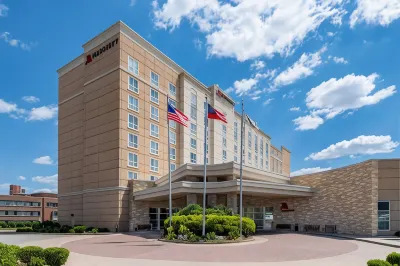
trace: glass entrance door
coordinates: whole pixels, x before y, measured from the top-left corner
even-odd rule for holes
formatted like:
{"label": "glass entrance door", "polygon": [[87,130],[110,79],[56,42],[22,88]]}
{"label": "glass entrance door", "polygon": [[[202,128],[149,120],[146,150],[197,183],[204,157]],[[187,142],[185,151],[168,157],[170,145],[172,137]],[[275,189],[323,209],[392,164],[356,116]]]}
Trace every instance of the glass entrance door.
{"label": "glass entrance door", "polygon": [[[164,222],[169,216],[169,208],[149,208],[149,220],[152,227],[152,230],[159,230],[164,229]],[[173,213],[174,213],[180,210],[178,209],[174,209],[173,207]]]}
{"label": "glass entrance door", "polygon": [[272,228],[273,214],[273,208],[271,207],[245,207],[243,212],[243,216],[246,217],[253,219],[256,225],[256,229],[261,230],[271,230]]}

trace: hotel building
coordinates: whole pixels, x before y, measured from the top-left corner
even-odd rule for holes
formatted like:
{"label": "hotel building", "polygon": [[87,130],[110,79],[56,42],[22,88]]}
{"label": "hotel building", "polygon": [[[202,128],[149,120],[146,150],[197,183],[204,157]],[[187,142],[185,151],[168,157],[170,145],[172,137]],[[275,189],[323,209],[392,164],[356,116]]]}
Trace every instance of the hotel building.
{"label": "hotel building", "polygon": [[[59,80],[59,222],[70,224],[82,224],[122,231],[132,231],[148,225],[160,230],[168,213],[168,156],[171,158],[173,208],[181,208],[190,203],[202,203],[204,140],[204,108],[206,100],[215,108],[226,115],[228,123],[209,119],[207,157],[207,178],[208,184],[207,205],[224,204],[238,212],[240,140],[240,114],[235,111],[235,102],[216,85],[206,86],[123,23],[119,21],[83,45],[83,53],[69,63],[58,70]],[[312,228],[303,225],[312,224],[340,226],[335,221],[325,220],[307,221],[308,204],[320,192],[309,184],[297,180],[302,178],[290,180],[290,151],[284,147],[279,148],[271,144],[271,137],[262,131],[250,117],[246,116],[244,132],[244,167],[243,171],[244,205],[244,214],[254,219],[258,229],[274,229],[279,224],[292,228]],[[171,103],[189,117],[188,128],[170,121],[170,139],[168,140],[167,107],[167,94]],[[371,223],[368,228],[362,230],[370,234],[376,232]],[[168,154],[168,141],[172,151]],[[298,206],[302,206],[298,211],[294,211]]]}

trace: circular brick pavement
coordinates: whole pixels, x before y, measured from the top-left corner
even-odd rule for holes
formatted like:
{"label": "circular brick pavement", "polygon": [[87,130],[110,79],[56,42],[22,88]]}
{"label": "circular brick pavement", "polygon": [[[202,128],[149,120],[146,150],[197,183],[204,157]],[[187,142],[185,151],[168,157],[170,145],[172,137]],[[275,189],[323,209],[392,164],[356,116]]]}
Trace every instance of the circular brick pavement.
{"label": "circular brick pavement", "polygon": [[325,237],[296,234],[270,234],[272,235],[257,236],[255,241],[237,244],[215,245],[191,245],[167,243],[134,235],[119,235],[101,236],[69,242],[62,246],[76,253],[95,256],[119,258],[126,258],[175,261],[219,262],[274,262],[285,261],[306,260],[336,256],[354,251],[359,247],[348,240]]}

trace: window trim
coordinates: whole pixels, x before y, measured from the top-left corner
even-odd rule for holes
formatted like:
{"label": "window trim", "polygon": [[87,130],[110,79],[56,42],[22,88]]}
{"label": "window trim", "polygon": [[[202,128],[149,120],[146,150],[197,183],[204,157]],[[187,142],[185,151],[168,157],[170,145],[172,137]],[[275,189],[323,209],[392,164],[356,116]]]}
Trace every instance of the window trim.
{"label": "window trim", "polygon": [[[139,61],[128,55],[128,71],[129,73],[133,73],[134,75],[139,76]],[[129,62],[131,58],[134,62],[135,60],[137,64],[137,73],[134,72],[129,69]]]}
{"label": "window trim", "polygon": [[[137,150],[139,149],[139,136],[130,132],[128,132],[127,147],[130,148]],[[135,137],[136,135],[137,139],[137,147],[132,146],[128,145],[130,144],[130,140],[129,139],[130,135],[134,136]]]}
{"label": "window trim", "polygon": [[[151,158],[151,156],[149,159],[150,168],[149,172],[150,170],[150,172],[159,173],[159,160],[155,158]],[[157,162],[157,171],[151,169],[152,167],[152,163],[151,165],[152,160],[158,161]]]}
{"label": "window trim", "polygon": [[[154,103],[155,104],[159,105],[160,99],[160,93],[157,89],[150,87],[150,92],[149,96],[150,98],[150,102]],[[157,101],[152,100],[152,94],[151,96],[152,91],[155,91],[158,95]]]}
{"label": "window trim", "polygon": [[379,205],[380,202],[387,202],[389,206],[388,210],[387,210],[389,213],[389,221],[388,219],[389,224],[389,228],[387,229],[379,229],[379,208],[377,208],[378,215],[377,219],[378,218],[377,230],[379,231],[388,232],[386,231],[391,231],[391,224],[390,215],[391,217],[390,213],[391,211],[390,204],[390,200],[378,200],[377,204]]}
{"label": "window trim", "polygon": [[[128,109],[133,111],[137,113],[139,113],[140,108],[139,105],[139,99],[135,97],[132,95],[128,94]],[[136,110],[132,108],[130,108],[130,100],[131,96],[132,98],[137,100],[137,110]]]}
{"label": "window trim", "polygon": [[[151,104],[150,105],[150,119],[151,119],[155,121],[159,122],[160,116],[160,111],[158,107],[154,106]],[[152,117],[153,113],[152,115],[152,108],[155,108],[157,111],[157,119]]]}
{"label": "window trim", "polygon": [[[139,119],[138,117],[133,114],[132,114],[128,112],[128,118],[127,125],[128,123],[127,127],[132,130],[137,131],[139,131]],[[134,128],[134,124],[133,127],[130,127],[129,124],[129,118],[130,116],[134,116],[132,117],[134,118],[136,117],[137,121],[137,129]],[[134,119],[133,119],[134,122],[135,119]]]}
{"label": "window trim", "polygon": [[[193,164],[197,164],[197,157],[197,153],[190,152],[190,162]],[[195,155],[196,159],[195,157],[196,161],[196,162],[192,162],[192,154]]]}
{"label": "window trim", "polygon": [[[160,134],[159,125],[150,122],[150,128],[149,132],[150,136],[154,138],[159,139]],[[157,131],[158,136],[153,136],[152,133],[152,125],[156,126],[158,129],[158,133]]]}
{"label": "window trim", "polygon": [[[128,174],[127,178],[128,177],[127,179],[130,180],[138,180],[139,179],[139,175],[138,172],[134,171],[132,171],[128,170],[127,172]],[[136,173],[136,178],[134,178],[130,179],[129,176],[129,173],[132,173],[134,176]]]}
{"label": "window trim", "polygon": [[[128,91],[132,92],[138,95],[139,95],[139,83],[137,79],[131,76],[128,76]],[[131,90],[130,87],[130,81],[131,77],[134,81],[135,79],[138,85],[137,88],[137,93],[135,90]]]}
{"label": "window trim", "polygon": [[[197,151],[197,139],[192,137],[190,139],[190,148],[193,150]],[[195,145],[195,147],[192,146],[192,139],[194,141]]]}
{"label": "window trim", "polygon": [[[155,87],[159,88],[160,79],[160,75],[155,72],[151,70],[150,71],[150,84],[154,85]],[[152,73],[156,75],[158,77],[157,81],[157,85],[155,84],[153,84],[152,79]]]}
{"label": "window trim", "polygon": [[[176,141],[178,141],[176,139],[177,135],[176,137],[176,132],[170,130],[170,132],[169,143],[173,145],[176,145]],[[174,142],[171,142],[171,136],[174,135],[175,135]]]}
{"label": "window trim", "polygon": [[[168,84],[168,90],[169,94],[175,97],[176,95],[176,86],[174,85],[170,82],[168,82],[169,86]],[[170,87],[171,84],[175,89],[175,90],[174,94],[170,93],[171,92]]]}
{"label": "window trim", "polygon": [[[139,163],[139,158],[137,153],[129,152],[128,151],[127,165],[129,168],[133,168],[138,169]],[[134,157],[136,154],[137,160],[137,166],[132,165],[134,166],[129,165],[129,154],[133,154]]]}
{"label": "window trim", "polygon": [[[159,155],[159,143],[153,140],[150,140],[150,154],[155,155],[159,156],[157,155]],[[153,143],[156,143],[157,147],[157,153],[153,153],[152,150],[152,146],[151,146],[153,141]]]}
{"label": "window trim", "polygon": [[[172,147],[170,147],[170,160],[176,161],[176,148]],[[171,151],[174,150],[175,152],[174,151],[174,156],[172,159],[171,155]]]}

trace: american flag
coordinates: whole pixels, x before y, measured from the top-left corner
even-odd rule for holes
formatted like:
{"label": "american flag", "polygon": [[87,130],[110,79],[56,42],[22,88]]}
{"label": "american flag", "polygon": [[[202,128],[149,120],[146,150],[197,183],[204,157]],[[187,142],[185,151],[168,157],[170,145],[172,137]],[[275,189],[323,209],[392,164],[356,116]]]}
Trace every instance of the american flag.
{"label": "american flag", "polygon": [[187,126],[186,122],[189,120],[187,116],[185,116],[182,112],[175,108],[169,103],[168,104],[168,120],[172,120],[186,127],[188,127]]}

